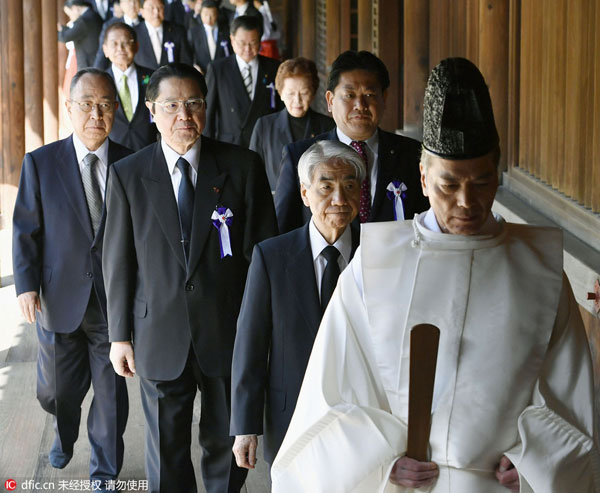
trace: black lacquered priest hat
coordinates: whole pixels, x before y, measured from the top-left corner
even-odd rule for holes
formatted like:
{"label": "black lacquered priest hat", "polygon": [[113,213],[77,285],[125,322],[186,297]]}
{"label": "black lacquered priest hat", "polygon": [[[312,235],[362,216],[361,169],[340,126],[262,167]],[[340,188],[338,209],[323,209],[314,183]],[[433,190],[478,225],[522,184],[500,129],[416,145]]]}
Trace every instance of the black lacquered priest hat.
{"label": "black lacquered priest hat", "polygon": [[469,159],[479,157],[486,154],[498,146],[499,138],[495,124],[489,91],[482,74],[472,62],[463,58],[449,58],[442,61],[432,70],[425,90],[423,124],[423,147],[428,151],[446,159]]}

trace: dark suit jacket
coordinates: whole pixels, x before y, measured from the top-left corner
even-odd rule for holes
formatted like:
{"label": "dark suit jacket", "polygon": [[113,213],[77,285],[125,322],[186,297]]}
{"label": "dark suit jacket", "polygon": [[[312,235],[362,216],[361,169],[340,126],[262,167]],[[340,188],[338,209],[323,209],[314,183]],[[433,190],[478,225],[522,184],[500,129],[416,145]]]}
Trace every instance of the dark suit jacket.
{"label": "dark suit jacket", "polygon": [[[230,376],[236,322],[252,250],[256,243],[275,234],[276,228],[272,201],[260,158],[253,152],[203,137],[195,196],[189,265],[184,260],[178,211],[171,180],[160,144],[156,143],[115,164],[111,171],[108,185],[106,235],[111,240],[105,244],[103,263],[108,302],[109,337],[111,341],[133,341],[137,373],[144,378],[155,380],[174,380],[183,370],[192,344],[202,372],[210,376]],[[230,235],[233,255],[220,259],[219,230],[214,226],[211,217],[218,203],[234,212]]]}
{"label": "dark suit jacket", "polygon": [[[379,129],[378,170],[375,196],[372,204],[369,222],[390,221],[394,219],[394,204],[386,196],[388,183],[396,180],[402,182],[407,186],[405,203],[405,219],[412,219],[414,214],[429,209],[429,200],[423,196],[420,181],[419,163],[421,146],[418,141]],[[300,185],[297,170],[298,162],[302,154],[317,140],[338,140],[336,128],[330,131],[315,138],[290,144],[284,148],[281,169],[275,195],[275,205],[279,229],[281,233],[297,228],[306,222],[310,217],[310,210],[306,211],[300,195]]]}
{"label": "dark suit jacket", "polygon": [[[103,20],[104,21],[110,20],[113,16],[113,8],[114,0],[109,0],[108,3],[108,8],[104,17],[100,16]],[[99,14],[98,11],[97,5],[95,1],[96,0],[88,0],[88,2],[92,7],[95,12]]]}
{"label": "dark suit jacket", "polygon": [[165,7],[164,20],[177,24],[181,26],[186,27],[186,15],[188,11],[181,0],[175,0],[170,3],[165,2]]}
{"label": "dark suit jacket", "polygon": [[[19,188],[13,216],[13,252],[14,276],[17,295],[33,290],[40,294],[42,313],[38,314],[42,325],[48,331],[67,333],[75,331],[82,322],[93,288],[106,316],[106,300],[101,265],[104,231],[104,212],[98,233],[94,238],[80,172],[72,139],[70,137],[47,145],[25,155],[23,162]],[[131,151],[113,142],[109,142],[108,160],[110,164],[128,155]]]}
{"label": "dark suit jacket", "polygon": [[[145,67],[136,66],[139,98],[131,121],[127,120],[123,108],[122,103],[119,96],[119,106],[115,115],[113,126],[110,135],[111,139],[135,151],[139,150],[151,143],[156,141],[157,132],[155,124],[150,119],[150,113],[145,104],[145,94],[147,82],[153,71]],[[114,78],[114,74],[111,67],[106,71]],[[118,85],[118,80],[114,82]]]}
{"label": "dark suit jacket", "polygon": [[98,49],[98,42],[103,22],[101,17],[97,14],[93,8],[88,8],[74,23],[72,27],[63,27],[62,31],[58,32],[58,41],[65,43],[69,41],[74,41],[77,64],[77,69],[80,70],[84,68],[93,66],[95,57]]}
{"label": "dark suit jacket", "polygon": [[[193,51],[194,63],[201,67],[203,73],[206,73],[207,67],[211,61],[206,32],[202,23],[195,23],[188,29],[188,40]],[[233,50],[229,40],[229,34],[219,28],[216,43],[215,60],[227,57],[233,53]]]}
{"label": "dark suit jacket", "polygon": [[[230,435],[264,434],[264,455],[267,462],[272,463],[288,428],[296,403],[315,337],[319,327],[322,315],[315,276],[308,224],[278,237],[263,241],[255,247],[238,322],[232,371],[232,411]],[[359,237],[358,229],[352,227],[352,256],[358,245]]]}
{"label": "dark suit jacket", "polygon": [[[108,69],[110,66],[110,60],[105,57],[102,46],[104,41],[106,31],[110,25],[120,22],[125,24],[124,17],[112,17],[104,22],[99,38],[98,49],[96,55],[94,59],[94,67],[104,70]],[[138,16],[139,23],[144,21],[142,17]]]}
{"label": "dark suit jacket", "polygon": [[[259,117],[272,113],[284,107],[274,88],[274,82],[279,64],[278,61],[258,55],[259,66],[254,97],[252,102],[249,98],[234,54],[226,58],[213,61],[208,67],[206,75],[206,80],[208,88],[207,101],[207,118],[204,134],[208,136],[222,141],[234,143],[247,148],[250,142],[250,138],[256,122]],[[271,105],[271,92],[273,92],[275,105]],[[273,83],[272,90],[266,87]]]}
{"label": "dark suit jacket", "polygon": [[[251,138],[249,148],[259,154],[263,159],[271,190],[275,191],[280,170],[283,148],[294,141],[290,127],[287,109],[285,108],[279,112],[261,117],[256,122]],[[333,119],[309,109],[307,114],[308,118],[305,129],[303,139],[310,139],[335,127],[335,123]]]}
{"label": "dark suit jacket", "polygon": [[192,64],[192,60],[191,51],[188,44],[185,30],[182,26],[164,21],[163,24],[163,45],[160,66],[157,62],[154,53],[146,24],[142,22],[135,27],[139,45],[139,49],[134,58],[135,63],[141,66],[147,67],[154,70],[163,65],[169,63],[167,49],[163,46],[167,42],[174,42],[173,52],[174,62]]}
{"label": "dark suit jacket", "polygon": [[[248,7],[244,15],[250,16],[254,16],[259,17],[262,22],[263,17],[259,10],[254,7],[252,0],[250,0]],[[223,11],[225,11],[228,19],[228,23],[230,26],[235,18],[235,10],[228,9],[222,8]]]}

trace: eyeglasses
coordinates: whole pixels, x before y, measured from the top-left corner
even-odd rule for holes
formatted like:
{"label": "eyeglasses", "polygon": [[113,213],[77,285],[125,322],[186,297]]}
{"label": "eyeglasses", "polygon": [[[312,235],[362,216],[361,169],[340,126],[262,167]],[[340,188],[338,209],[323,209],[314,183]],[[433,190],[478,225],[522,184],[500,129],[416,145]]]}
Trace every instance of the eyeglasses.
{"label": "eyeglasses", "polygon": [[112,113],[115,109],[115,102],[109,102],[95,103],[91,101],[84,101],[68,100],[72,103],[77,103],[80,109],[80,110],[86,113],[89,113],[93,111],[94,107],[98,107],[98,111],[101,113]]}
{"label": "eyeglasses", "polygon": [[162,107],[163,111],[168,114],[174,114],[178,113],[183,105],[184,105],[186,109],[192,113],[197,113],[203,110],[205,104],[205,100],[201,98],[196,98],[183,101],[179,100],[175,101],[161,101],[163,102],[154,101],[153,104],[156,104]]}
{"label": "eyeglasses", "polygon": [[106,44],[113,50],[121,48],[121,49],[132,48],[136,43],[137,42],[132,39],[130,39],[130,40],[118,42],[117,41],[113,41]]}

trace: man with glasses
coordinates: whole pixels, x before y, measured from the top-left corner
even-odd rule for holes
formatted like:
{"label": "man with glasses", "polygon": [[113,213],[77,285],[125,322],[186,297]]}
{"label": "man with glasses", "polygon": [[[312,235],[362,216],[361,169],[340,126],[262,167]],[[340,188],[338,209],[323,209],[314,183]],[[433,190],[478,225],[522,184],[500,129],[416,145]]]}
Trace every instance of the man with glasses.
{"label": "man with glasses", "polygon": [[258,118],[282,109],[283,105],[275,89],[275,78],[279,64],[276,60],[258,55],[263,28],[262,19],[247,15],[238,17],[232,22],[230,39],[234,52],[231,56],[213,61],[207,68],[206,79],[208,85],[206,135],[222,141],[229,142],[248,148],[252,132]]}
{"label": "man with glasses", "polygon": [[110,61],[105,55],[103,48],[106,33],[109,27],[116,23],[123,23],[134,28],[140,23],[144,21],[140,14],[140,0],[121,0],[119,5],[120,5],[123,12],[123,15],[119,17],[112,17],[104,22],[99,39],[99,45],[94,62],[94,66],[97,68],[106,69],[110,66]]}
{"label": "man with glasses", "polygon": [[21,311],[28,323],[36,322],[39,345],[37,375],[37,397],[44,410],[52,414],[56,433],[48,460],[54,468],[63,469],[72,458],[74,444],[78,436],[82,402],[92,382],[94,393],[88,416],[88,436],[91,446],[90,477],[96,487],[103,492],[107,481],[116,479],[122,466],[124,446],[122,437],[128,416],[127,393],[124,378],[115,375],[110,363],[106,311],[106,300],[101,263],[105,220],[104,203],[106,176],[112,163],[128,155],[132,151],[108,139],[117,106],[115,85],[109,75],[97,69],[89,68],[80,71],[73,77],[66,106],[74,131],[73,136],[44,146],[25,155],[13,219],[13,254],[15,286]]}
{"label": "man with glasses", "polygon": [[135,62],[142,66],[148,67],[154,70],[159,67],[168,63],[192,63],[192,56],[187,40],[186,32],[184,27],[164,20],[164,0],[143,0],[141,13],[145,20],[135,27],[139,44],[139,50],[135,56]]}
{"label": "man with glasses", "polygon": [[205,123],[206,84],[201,73],[187,64],[171,64],[160,68],[151,76],[146,92],[147,103],[161,135],[161,140],[120,162],[111,170],[107,195],[107,238],[103,258],[107,290],[111,359],[116,372],[126,377],[139,376],[146,424],[146,469],[150,492],[196,492],[196,482],[190,451],[193,404],[197,389],[202,392],[199,434],[202,450],[202,477],[207,492],[217,493],[240,491],[248,471],[236,467],[231,450],[233,440],[229,435],[231,361],[237,320],[247,272],[254,244],[276,234],[274,210],[263,164],[255,153],[201,136]]}
{"label": "man with glasses", "polygon": [[110,137],[114,140],[136,151],[156,140],[156,128],[151,119],[149,111],[145,104],[145,92],[152,70],[134,63],[134,57],[139,47],[135,30],[131,27],[123,23],[116,23],[108,27],[103,47],[104,52],[112,64],[107,71],[113,78],[117,86],[119,98],[119,106],[116,112],[114,124]]}

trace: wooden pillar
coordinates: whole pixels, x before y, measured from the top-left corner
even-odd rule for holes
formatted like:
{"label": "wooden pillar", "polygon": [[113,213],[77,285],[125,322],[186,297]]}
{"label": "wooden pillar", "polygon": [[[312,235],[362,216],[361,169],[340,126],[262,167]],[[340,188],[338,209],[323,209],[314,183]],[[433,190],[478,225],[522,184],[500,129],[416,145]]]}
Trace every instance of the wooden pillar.
{"label": "wooden pillar", "polygon": [[41,0],[22,0],[23,23],[29,27],[24,31],[23,43],[24,47],[24,95],[25,117],[25,151],[29,152],[43,145],[44,140],[43,115],[43,70],[44,66],[42,54],[42,21]]}
{"label": "wooden pillar", "polygon": [[[68,95],[63,93],[62,87],[65,74],[65,66],[67,58],[67,50],[65,44],[57,41],[56,44],[58,52],[58,111],[59,133],[59,137],[65,137],[70,134],[71,125],[64,108],[64,102]],[[48,1],[50,4],[48,8],[51,8],[53,3],[57,13],[57,21],[62,24],[66,24],[68,19],[63,9],[64,1],[60,0],[43,0],[44,2]]]}
{"label": "wooden pillar", "polygon": [[300,51],[299,55],[312,60],[315,60],[316,48],[316,2],[313,0],[301,0],[301,22],[299,26],[300,38]]}
{"label": "wooden pillar", "polygon": [[406,133],[417,136],[420,140],[422,136],[422,108],[424,93],[429,73],[429,2],[421,0],[404,0],[404,103],[403,108],[404,124],[403,128]]}
{"label": "wooden pillar", "polygon": [[509,36],[509,0],[480,0],[479,35],[479,54],[478,65],[485,78],[490,90],[496,124],[500,138],[500,145],[503,152],[501,159],[500,170],[506,170],[506,160],[508,129],[508,70]]}
{"label": "wooden pillar", "polygon": [[377,42],[379,49],[379,57],[387,67],[390,77],[390,86],[388,90],[385,113],[379,125],[384,129],[392,132],[403,127],[403,80],[406,75],[403,71],[403,52],[402,47],[403,43],[402,28],[402,17],[401,0],[386,0],[378,2],[378,18],[377,18],[379,38]]}
{"label": "wooden pillar", "polygon": [[372,14],[372,0],[358,0],[357,7],[358,5],[358,50],[373,51],[372,35],[373,31],[372,25],[373,23]]}
{"label": "wooden pillar", "polygon": [[58,118],[59,106],[58,98],[59,94],[59,66],[57,38],[57,9],[54,1],[46,0],[40,1],[42,17],[42,42],[43,86],[43,111],[44,143],[49,143],[58,139],[58,134],[59,122]]}
{"label": "wooden pillar", "polygon": [[327,27],[326,25],[327,38],[326,61],[327,73],[332,63],[342,51],[341,38],[341,21],[340,17],[341,0],[328,0],[326,7],[326,17]]}

